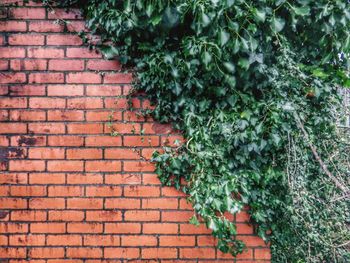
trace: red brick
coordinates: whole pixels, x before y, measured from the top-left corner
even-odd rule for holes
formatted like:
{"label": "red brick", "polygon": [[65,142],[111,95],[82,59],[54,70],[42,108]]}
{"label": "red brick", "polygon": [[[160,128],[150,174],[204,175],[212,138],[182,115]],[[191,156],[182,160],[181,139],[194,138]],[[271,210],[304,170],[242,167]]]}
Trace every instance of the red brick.
{"label": "red brick", "polygon": [[83,196],[84,194],[84,188],[80,186],[68,186],[64,185],[66,186],[49,186],[48,189],[48,196],[53,197],[66,197]]}
{"label": "red brick", "polygon": [[261,247],[266,246],[266,244],[260,237],[256,236],[247,236],[243,235],[241,236],[237,236],[237,240],[239,240],[243,241],[246,245],[248,247]]}
{"label": "red brick", "polygon": [[100,184],[103,182],[103,178],[102,175],[98,174],[94,174],[88,173],[90,174],[67,174],[67,184]]}
{"label": "red brick", "polygon": [[208,229],[202,224],[198,226],[197,226],[190,224],[181,224],[180,227],[180,234],[211,234],[212,231]]}
{"label": "red brick", "polygon": [[81,31],[86,32],[88,31],[85,24],[85,21],[68,21],[71,23],[67,24],[67,28],[68,32],[72,32],[76,33],[81,32]]}
{"label": "red brick", "polygon": [[[44,21],[30,21],[29,24],[29,32],[63,32],[64,28],[64,25],[56,22],[57,21],[48,21],[42,20]],[[20,29],[22,29],[23,27],[23,25],[21,25]],[[23,28],[25,29],[20,31],[25,31],[26,31],[25,27]],[[1,25],[0,28],[1,30]],[[15,30],[18,31],[19,31],[19,30]]]}
{"label": "red brick", "polygon": [[69,222],[76,221],[83,221],[84,217],[84,212],[80,211],[49,211],[49,221],[65,221]]}
{"label": "red brick", "polygon": [[28,59],[24,60],[24,69],[27,70],[46,70],[47,68],[47,60],[43,59]]}
{"label": "red brick", "polygon": [[61,134],[65,133],[65,125],[62,123],[49,123],[45,122],[47,123],[30,123],[28,126],[28,130],[30,133],[39,134],[48,134],[52,133],[57,134]]}
{"label": "red brick", "polygon": [[46,221],[47,216],[47,212],[45,211],[40,211],[35,210],[31,211],[12,211],[11,214],[11,221],[26,221],[24,222],[33,221]]}
{"label": "red brick", "polygon": [[124,109],[128,108],[128,100],[124,98],[117,99],[115,98],[105,98],[104,100],[105,106],[106,108],[121,109],[126,110]]}
{"label": "red brick", "polygon": [[82,19],[82,17],[81,13],[79,9],[70,9],[67,13],[67,10],[65,9],[54,8],[52,11],[48,12],[48,19]]}
{"label": "red brick", "polygon": [[130,73],[108,73],[104,75],[104,83],[109,84],[113,83],[114,84],[130,84],[132,81],[132,74]]}
{"label": "red brick", "polygon": [[173,258],[177,258],[177,249],[175,248],[143,248],[141,253],[143,254],[141,255],[143,259],[161,259],[165,258],[166,259]]}
{"label": "red brick", "polygon": [[140,159],[140,155],[136,149],[122,148],[114,148],[110,149],[105,149],[105,158],[108,159]]}
{"label": "red brick", "polygon": [[26,82],[26,75],[24,73],[4,72],[5,73],[1,73],[0,84],[7,84],[18,83],[22,83]]}
{"label": "red brick", "polygon": [[102,211],[86,211],[86,221],[101,221],[105,222],[112,221],[122,221],[122,215],[120,211],[109,210],[106,210]]}
{"label": "red brick", "polygon": [[107,258],[124,258],[130,260],[130,259],[139,258],[140,253],[140,249],[138,248],[104,248],[104,257]]}
{"label": "red brick", "polygon": [[155,166],[153,163],[141,161],[124,161],[124,165],[123,167],[124,171],[129,172],[154,172],[155,170]]}
{"label": "red brick", "polygon": [[47,114],[48,118],[48,121],[82,121],[84,118],[84,113],[83,111],[75,110],[49,110]]}
{"label": "red brick", "polygon": [[102,100],[99,98],[69,98],[67,101],[67,107],[70,109],[89,109],[102,108],[103,104],[102,105]]}
{"label": "red brick", "polygon": [[24,58],[25,56],[25,50],[24,48],[12,47],[0,47],[0,58]]}
{"label": "red brick", "polygon": [[140,201],[139,199],[135,199],[115,198],[109,198],[105,200],[105,208],[110,209],[135,209],[140,208]]}
{"label": "red brick", "polygon": [[66,81],[68,82],[66,83],[86,83],[88,84],[101,83],[101,75],[97,73],[83,72],[79,73],[68,73]]}
{"label": "red brick", "polygon": [[70,159],[102,159],[102,150],[100,149],[94,149],[88,148],[90,149],[67,149],[67,158]]}
{"label": "red brick", "polygon": [[64,56],[64,51],[63,49],[55,48],[28,48],[28,57],[31,58],[63,58]]}
{"label": "red brick", "polygon": [[31,34],[14,34],[9,36],[8,41],[10,45],[44,45],[44,40],[45,40],[43,35]]}
{"label": "red brick", "polygon": [[122,246],[138,246],[142,247],[147,246],[156,246],[157,244],[157,238],[153,236],[144,236],[138,235],[136,236],[122,236],[121,238],[121,242]]}
{"label": "red brick", "polygon": [[120,246],[120,237],[115,235],[85,235],[84,238],[84,245],[87,246]]}
{"label": "red brick", "polygon": [[65,200],[62,198],[33,198],[29,200],[29,208],[33,209],[61,209],[65,207]]}
{"label": "red brick", "polygon": [[102,249],[100,248],[84,248],[80,247],[82,248],[67,248],[67,257],[74,258],[102,258]]}
{"label": "red brick", "polygon": [[134,234],[142,232],[141,231],[141,224],[137,223],[105,223],[105,233],[127,234],[131,234],[134,233]]}
{"label": "red brick", "polygon": [[70,209],[101,209],[103,206],[103,199],[97,198],[72,198],[67,200],[67,208]]}
{"label": "red brick", "polygon": [[85,143],[86,141],[86,146],[121,146],[122,142],[121,137],[103,136],[91,136],[87,137],[86,138]]}
{"label": "red brick", "polygon": [[49,222],[51,223],[31,223],[30,227],[31,233],[64,233],[66,229],[65,227],[65,223],[53,223]]}
{"label": "red brick", "polygon": [[86,195],[89,196],[99,196],[101,197],[106,196],[110,196],[112,197],[121,196],[122,192],[122,188],[118,186],[88,186],[90,187],[86,187]]}
{"label": "red brick", "polygon": [[143,233],[150,234],[177,234],[178,232],[178,226],[177,224],[165,223],[144,223],[143,226]]}
{"label": "red brick", "polygon": [[25,209],[28,207],[26,199],[18,198],[9,198],[3,197],[5,198],[0,198],[0,209]]}
{"label": "red brick", "polygon": [[121,64],[116,60],[89,60],[87,63],[87,69],[92,70],[99,70],[103,71],[114,70],[114,71],[122,69],[121,68]]}
{"label": "red brick", "polygon": [[64,149],[60,148],[30,148],[28,153],[28,157],[32,159],[64,159]]}
{"label": "red brick", "polygon": [[162,187],[161,192],[162,192],[161,195],[167,197],[186,197],[186,193],[185,195],[182,191],[175,189],[177,188],[171,187]]}
{"label": "red brick", "polygon": [[63,184],[65,181],[65,176],[66,175],[57,173],[58,174],[50,173],[31,173],[29,176],[29,183],[32,184]]}
{"label": "red brick", "polygon": [[271,258],[271,253],[269,249],[254,249],[254,253],[255,259],[259,259],[270,260]]}
{"label": "red brick", "polygon": [[50,171],[83,171],[83,162],[81,161],[48,161],[47,168]]}
{"label": "red brick", "polygon": [[105,184],[121,184],[130,185],[141,184],[142,180],[142,175],[140,174],[106,174],[105,177]]}
{"label": "red brick", "polygon": [[125,212],[124,217],[125,221],[145,221],[145,218],[147,218],[147,221],[159,221],[160,217],[160,212],[158,211],[143,211],[133,210],[129,210]]}
{"label": "red brick", "polygon": [[26,108],[27,106],[27,99],[22,97],[20,98],[12,98],[0,97],[0,108]]}
{"label": "red brick", "polygon": [[103,225],[100,223],[68,223],[67,228],[67,232],[70,233],[102,233],[103,229]]}
{"label": "red brick", "polygon": [[152,146],[159,146],[159,137],[157,136],[124,136],[124,146],[132,146],[130,147],[137,146],[145,146],[143,147]]}
{"label": "red brick", "polygon": [[84,69],[84,61],[82,60],[50,60],[49,63],[49,70],[58,71],[80,71]]}
{"label": "red brick", "polygon": [[215,246],[217,244],[217,240],[211,235],[207,235],[203,236],[197,236],[197,245],[200,246]]}
{"label": "red brick", "polygon": [[51,146],[82,146],[83,144],[84,138],[80,136],[49,136],[48,139],[48,145]]}
{"label": "red brick", "polygon": [[188,222],[191,217],[193,216],[193,212],[189,211],[163,211],[162,214],[162,221],[169,222]]}
{"label": "red brick", "polygon": [[213,248],[181,248],[180,251],[180,257],[183,258],[194,258],[192,259],[205,258],[209,259],[211,258],[215,258],[215,249]]}
{"label": "red brick", "polygon": [[50,246],[77,246],[82,245],[82,237],[78,235],[74,235],[70,234],[71,235],[51,235],[47,236],[47,245]]}
{"label": "red brick", "polygon": [[87,95],[90,96],[118,96],[122,94],[122,87],[118,86],[106,86],[100,85],[102,86],[88,86],[86,87]]}
{"label": "red brick", "polygon": [[[9,120],[9,111],[7,110],[0,110],[0,121],[5,121]],[[1,143],[0,144],[2,147]]]}
{"label": "red brick", "polygon": [[68,135],[69,134],[99,134],[103,132],[103,128],[102,124],[90,123],[75,123],[73,124],[67,124]]}
{"label": "red brick", "polygon": [[[28,224],[22,223],[6,223],[0,222],[0,233],[5,233],[9,234],[10,233],[27,233],[28,231]],[[1,259],[1,255],[0,257]]]}
{"label": "red brick", "polygon": [[78,35],[66,34],[62,34],[56,35],[56,34],[54,35],[48,35],[47,38],[47,45],[53,45],[57,46],[68,45],[82,45],[82,40]]}
{"label": "red brick", "polygon": [[11,246],[44,246],[45,244],[45,235],[11,235],[9,238],[9,242]]}
{"label": "red brick", "polygon": [[193,236],[160,236],[159,238],[160,246],[166,246],[175,247],[180,246],[178,247],[185,246],[195,246],[195,237]]}
{"label": "red brick", "polygon": [[62,73],[32,73],[30,74],[29,75],[29,83],[63,83],[64,81],[64,74]]}
{"label": "red brick", "polygon": [[85,167],[86,171],[91,172],[114,172],[121,171],[121,162],[119,161],[86,161],[86,165]]}
{"label": "red brick", "polygon": [[125,196],[136,197],[150,197],[159,196],[160,194],[160,189],[159,187],[149,186],[125,186],[124,189],[124,194]]}
{"label": "red brick", "polygon": [[38,196],[44,196],[47,194],[46,187],[42,186],[11,186],[10,191],[11,196],[27,196],[31,197]]}
{"label": "red brick", "polygon": [[0,31],[5,32],[22,32],[26,31],[27,25],[26,27],[26,22],[22,21],[0,21]]}
{"label": "red brick", "polygon": [[99,110],[97,111],[88,111],[86,114],[86,120],[89,121],[121,121],[122,119],[122,113],[120,112],[113,112],[109,110],[102,110],[104,111]]}
{"label": "red brick", "polygon": [[11,86],[10,89],[10,95],[13,96],[41,96],[45,95],[45,86],[41,85],[22,85],[20,86]]}
{"label": "red brick", "polygon": [[40,161],[22,160],[10,160],[9,163],[9,170],[12,171],[43,171],[45,168],[45,163],[44,161]]}
{"label": "red brick", "polygon": [[4,235],[0,235],[0,245],[3,246],[8,246],[8,237]]}
{"label": "red brick", "polygon": [[3,248],[4,247],[0,248],[0,258],[6,259],[7,258],[26,258],[26,248],[25,248],[7,247]]}
{"label": "red brick", "polygon": [[44,19],[46,15],[46,10],[43,8],[30,8],[24,7],[26,8],[13,8],[9,10],[12,17],[16,19]]}
{"label": "red brick", "polygon": [[0,174],[0,184],[27,184],[28,180],[28,175],[25,173],[12,173],[10,174]]}
{"label": "red brick", "polygon": [[65,106],[65,99],[59,98],[50,98],[44,97],[42,98],[30,98],[29,101],[29,107],[34,109],[41,108],[64,108]]}
{"label": "red brick", "polygon": [[246,224],[237,224],[237,234],[252,234],[254,233],[254,229],[253,226]]}
{"label": "red brick", "polygon": [[104,132],[108,134],[110,134],[112,131],[117,133],[118,134],[139,134],[141,131],[141,126],[140,124],[132,123],[134,124],[128,123],[114,123],[111,125],[110,123],[106,123],[104,126]]}
{"label": "red brick", "polygon": [[[142,202],[142,208],[151,209],[157,209],[155,208],[164,209],[177,209],[178,207],[178,200],[175,198],[150,198],[146,199],[143,199]],[[182,214],[178,214],[176,218],[179,218],[184,216],[186,212],[178,212]],[[164,218],[167,222],[169,218],[165,213]],[[172,215],[175,216],[175,215],[176,214]]]}
{"label": "red brick", "polygon": [[100,58],[103,56],[100,54],[96,52],[98,51],[94,50],[89,50],[89,49],[85,47],[83,48],[67,48],[67,57],[72,58]]}
{"label": "red brick", "polygon": [[[20,135],[22,136],[14,136],[10,138],[11,140],[11,146],[34,146],[32,145],[39,146],[45,146],[46,144],[46,137],[42,136],[35,136],[29,135],[31,136]],[[4,125],[3,123],[0,127],[3,125]]]}
{"label": "red brick", "polygon": [[52,248],[45,247],[41,248],[29,248],[29,256],[32,258],[63,258],[64,256],[64,248]]}
{"label": "red brick", "polygon": [[1,70],[5,71],[9,69],[9,61],[5,60],[0,60],[0,70]]}

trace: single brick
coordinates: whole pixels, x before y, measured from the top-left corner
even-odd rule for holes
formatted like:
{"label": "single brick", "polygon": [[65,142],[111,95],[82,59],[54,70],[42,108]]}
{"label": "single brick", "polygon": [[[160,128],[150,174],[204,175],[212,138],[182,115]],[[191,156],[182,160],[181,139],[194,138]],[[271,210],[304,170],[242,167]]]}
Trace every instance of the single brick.
{"label": "single brick", "polygon": [[70,159],[102,159],[102,149],[100,149],[96,148],[96,149],[89,148],[87,149],[67,149],[67,158]]}
{"label": "single brick", "polygon": [[84,119],[84,113],[83,111],[75,110],[49,110],[48,109],[47,114],[48,121],[83,121]]}
{"label": "single brick", "polygon": [[67,57],[72,58],[102,58],[102,55],[96,52],[98,51],[94,50],[89,50],[89,49],[85,47],[83,48],[67,48]]}
{"label": "single brick", "polygon": [[83,171],[83,162],[81,161],[48,161],[47,167],[48,171]]}
{"label": "single brick", "polygon": [[131,210],[127,210],[129,211],[125,211],[124,216],[125,221],[141,221],[139,222],[145,221],[145,218],[147,218],[147,221],[159,221],[160,217],[160,212],[158,211],[145,211]]}
{"label": "single brick", "polygon": [[72,197],[83,196],[84,194],[84,188],[80,186],[70,186],[64,185],[66,186],[49,186],[48,189],[48,196],[51,197]]}
{"label": "single brick", "polygon": [[12,8],[9,10],[12,17],[16,19],[44,19],[46,15],[46,11],[45,8],[31,8],[26,7],[22,8]]}
{"label": "single brick", "polygon": [[157,238],[154,236],[148,236],[136,235],[134,236],[122,236],[121,238],[121,242],[122,246],[142,246],[140,247],[149,246],[156,246],[157,244]]}
{"label": "single brick", "polygon": [[28,152],[28,157],[31,159],[64,159],[64,149],[60,148],[30,148]]}
{"label": "single brick", "polygon": [[12,47],[0,47],[0,58],[24,58],[25,56],[25,50],[24,48]]}
{"label": "single brick", "polygon": [[37,161],[29,160],[10,160],[9,163],[9,170],[12,171],[43,171],[45,168],[45,162],[43,161],[35,160]]}
{"label": "single brick", "polygon": [[47,45],[53,45],[57,46],[68,45],[82,45],[82,40],[78,35],[66,34],[56,34],[52,35],[49,35],[46,37],[47,41]]}
{"label": "single brick", "polygon": [[29,107],[32,108],[38,109],[38,108],[42,109],[49,108],[49,109],[54,108],[65,108],[65,99],[59,98],[51,98],[43,97],[41,98],[30,98],[29,101]]}
{"label": "single brick", "polygon": [[121,162],[119,161],[86,161],[86,163],[85,170],[88,172],[114,172],[121,171]]}
{"label": "single brick", "polygon": [[29,83],[63,83],[64,81],[64,74],[62,73],[32,73],[30,74],[29,75]]}
{"label": "single brick", "polygon": [[1,73],[0,84],[7,84],[18,83],[22,83],[26,82],[26,74],[22,73],[8,72],[3,72],[5,73]]}
{"label": "single brick", "polygon": [[136,234],[141,232],[141,224],[137,223],[105,223],[105,233],[127,234]]}
{"label": "single brick", "polygon": [[132,74],[130,73],[108,73],[104,75],[104,83],[109,84],[113,83],[114,84],[130,84],[132,81]]}
{"label": "single brick", "polygon": [[82,71],[84,68],[84,61],[82,60],[61,60],[55,59],[57,60],[50,60],[49,63],[49,70],[58,71]]}
{"label": "single brick", "polygon": [[27,28],[26,22],[22,21],[0,21],[0,31],[5,32],[22,32],[26,31],[26,27]]}
{"label": "single brick", "polygon": [[82,244],[82,237],[78,235],[74,235],[71,234],[67,235],[48,235],[47,238],[47,245],[50,246],[81,246]]}
{"label": "single brick", "polygon": [[[48,21],[42,20],[44,21],[30,21],[29,24],[29,32],[63,32],[64,28],[64,24],[58,23],[55,21]],[[25,31],[26,31],[26,29],[22,30]],[[1,30],[1,26],[0,24],[0,28]],[[11,29],[10,31],[12,31]],[[18,29],[17,31],[19,31]]]}
{"label": "single brick", "polygon": [[97,73],[87,72],[81,72],[79,73],[68,73],[66,81],[68,82],[66,83],[84,83],[88,84],[101,83],[101,75]]}
{"label": "single brick", "polygon": [[177,249],[175,248],[142,248],[141,254],[143,259],[166,259],[177,258]]}
{"label": "single brick", "polygon": [[87,62],[87,66],[86,66],[88,70],[99,70],[103,71],[114,70],[114,71],[122,69],[121,68],[121,64],[116,60],[90,60]]}
{"label": "single brick", "polygon": [[43,247],[41,248],[29,248],[29,256],[32,258],[63,258],[65,253],[64,250],[64,248],[53,248]]}
{"label": "single brick", "polygon": [[43,35],[33,34],[12,34],[14,35],[10,35],[8,39],[8,43],[11,45],[44,45],[44,42],[45,38]]}
{"label": "single brick", "polygon": [[98,209],[102,209],[103,205],[103,199],[101,198],[72,198],[67,200],[67,208],[70,209],[94,209],[94,210]]}
{"label": "single brick", "polygon": [[39,47],[41,48],[28,48],[28,57],[31,58],[60,58],[64,57],[64,50],[60,48],[43,48]]}
{"label": "single brick", "polygon": [[86,221],[101,221],[105,222],[112,221],[122,221],[122,213],[119,211],[109,210],[106,210],[102,211],[86,211]]}
{"label": "single brick", "polygon": [[45,95],[45,86],[43,85],[23,85],[19,86],[11,86],[9,91],[11,96],[41,96]]}

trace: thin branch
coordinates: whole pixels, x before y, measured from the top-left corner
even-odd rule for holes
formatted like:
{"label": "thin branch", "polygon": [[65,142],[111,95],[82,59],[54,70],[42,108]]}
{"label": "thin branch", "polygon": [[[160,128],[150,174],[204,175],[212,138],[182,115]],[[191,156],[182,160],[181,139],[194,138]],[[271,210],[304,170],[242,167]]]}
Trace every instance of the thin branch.
{"label": "thin branch", "polygon": [[315,158],[318,162],[325,173],[335,184],[340,190],[346,194],[349,194],[349,189],[340,182],[329,170],[327,166],[323,161],[319,155],[316,148],[312,143],[307,132],[306,131],[297,113],[293,111],[293,115],[298,127],[300,128]]}

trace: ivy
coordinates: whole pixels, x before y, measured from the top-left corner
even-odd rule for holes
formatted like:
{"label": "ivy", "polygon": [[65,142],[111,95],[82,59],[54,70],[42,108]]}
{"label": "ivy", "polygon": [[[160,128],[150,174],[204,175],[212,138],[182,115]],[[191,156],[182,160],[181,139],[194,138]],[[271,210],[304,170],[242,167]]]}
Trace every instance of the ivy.
{"label": "ivy", "polygon": [[218,249],[236,256],[244,250],[244,243],[237,238],[236,225],[227,219],[226,213],[235,214],[248,207],[252,223],[256,224],[256,233],[266,241],[270,241],[274,262],[349,262],[350,216],[349,189],[349,167],[350,153],[348,133],[336,126],[344,110],[341,106],[339,87],[349,87],[350,19],[350,5],[348,1],[308,0],[175,0],[75,1],[69,0],[66,4],[75,4],[83,8],[92,33],[101,35],[100,48],[108,58],[118,58],[122,63],[135,68],[135,89],[145,91],[148,99],[156,104],[152,114],[158,121],[169,123],[183,132],[186,143],[175,148],[165,147],[164,152],[154,154],[158,175],[163,184],[172,185],[188,194],[196,214],[189,221],[197,225],[202,219],[218,240]]}

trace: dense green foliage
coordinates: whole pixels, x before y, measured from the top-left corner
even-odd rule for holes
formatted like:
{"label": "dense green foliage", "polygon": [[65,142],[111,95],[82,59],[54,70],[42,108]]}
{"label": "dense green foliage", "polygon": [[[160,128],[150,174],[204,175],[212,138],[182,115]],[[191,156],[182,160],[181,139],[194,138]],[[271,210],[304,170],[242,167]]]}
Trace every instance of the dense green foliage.
{"label": "dense green foliage", "polygon": [[[342,110],[338,86],[350,86],[348,75],[350,44],[350,5],[348,1],[308,0],[202,0],[182,1],[146,0],[104,1],[91,0],[82,4],[71,0],[83,7],[91,30],[102,37],[101,48],[108,58],[118,57],[121,62],[136,68],[135,89],[146,91],[147,97],[157,104],[152,114],[159,121],[173,123],[174,127],[182,131],[187,142],[175,148],[165,148],[165,153],[156,153],[154,157],[160,179],[166,185],[173,185],[187,193],[196,213],[190,222],[197,224],[199,215],[218,238],[218,249],[235,255],[244,249],[244,244],[236,238],[236,225],[225,218],[225,212],[235,214],[247,206],[258,235],[271,243],[273,262],[350,262],[349,244],[350,239],[349,222],[350,214],[348,180],[350,153],[349,140],[336,125]],[[183,178],[188,182],[184,187],[180,183]]]}

